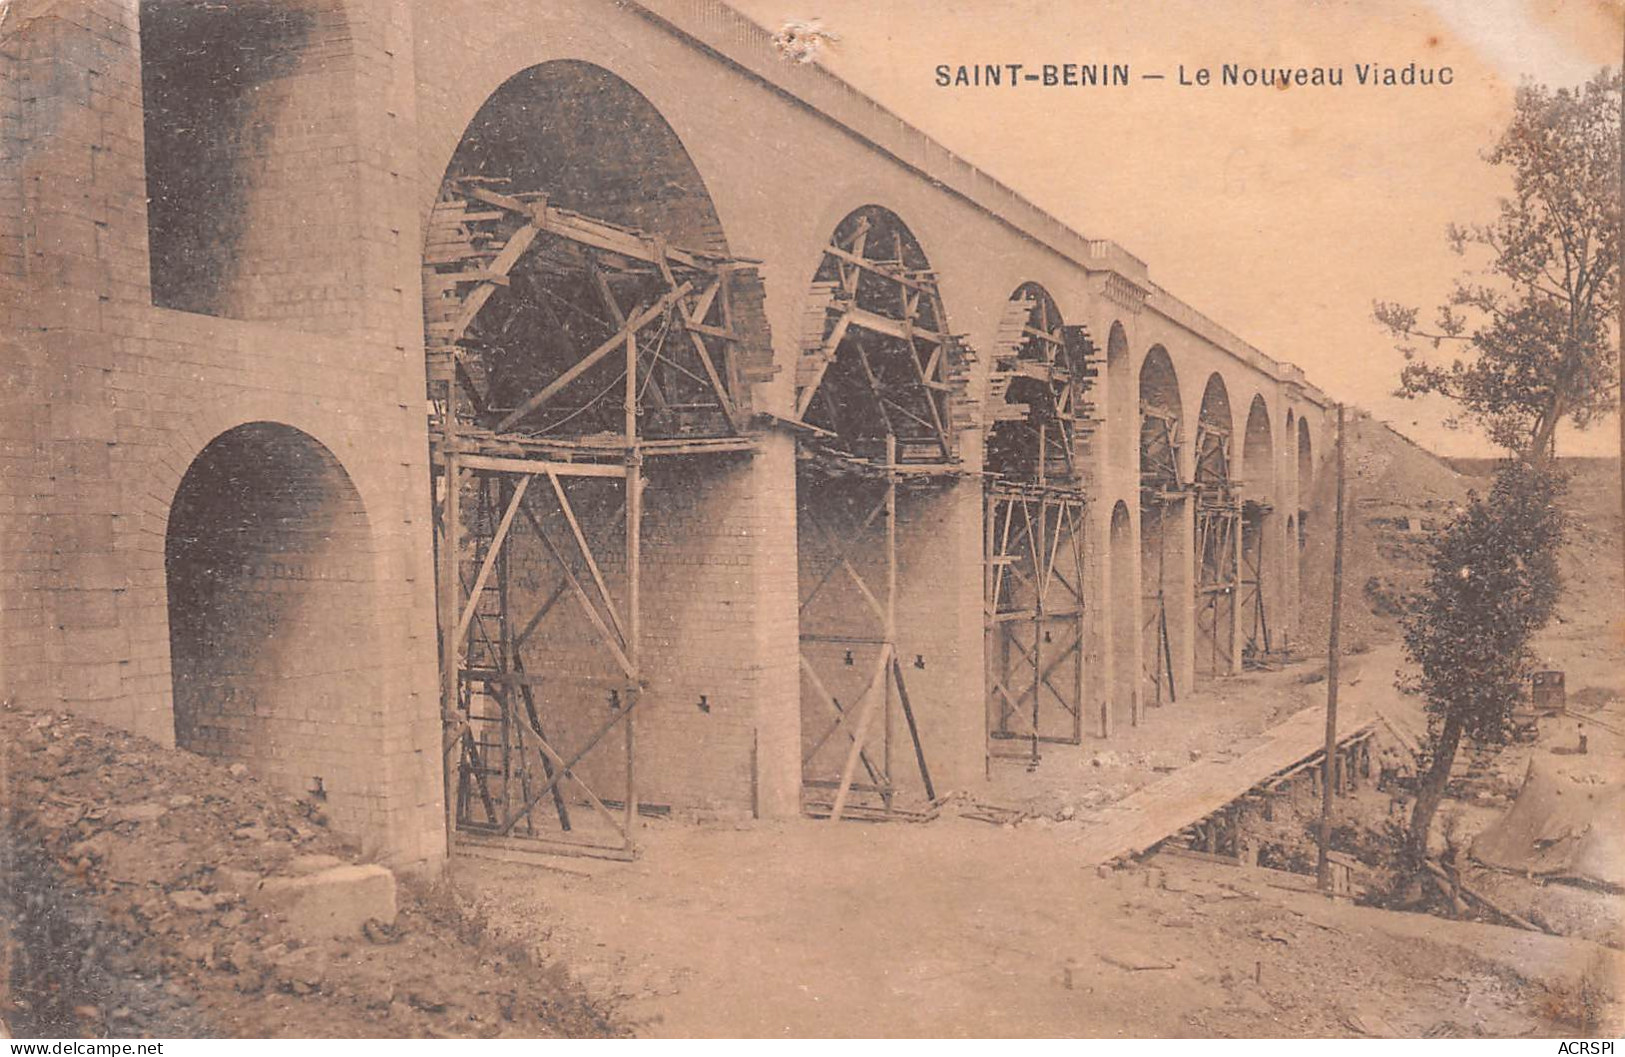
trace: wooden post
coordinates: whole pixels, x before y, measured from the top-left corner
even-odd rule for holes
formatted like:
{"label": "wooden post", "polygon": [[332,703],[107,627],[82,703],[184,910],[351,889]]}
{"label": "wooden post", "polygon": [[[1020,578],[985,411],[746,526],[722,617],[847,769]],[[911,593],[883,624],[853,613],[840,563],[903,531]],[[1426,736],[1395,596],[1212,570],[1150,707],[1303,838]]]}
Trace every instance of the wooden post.
{"label": "wooden post", "polygon": [[[885,451],[887,470],[886,497],[886,559],[887,565],[885,625],[884,635],[887,645],[883,648],[894,661],[896,654],[896,612],[898,591],[897,504],[896,437],[888,432]],[[884,784],[886,788],[886,807],[890,808],[893,782],[892,749],[893,728],[891,679],[892,665],[882,668],[883,694],[881,704],[884,709],[883,739]]]}
{"label": "wooden post", "polygon": [[635,762],[635,705],[642,688],[640,636],[641,632],[641,553],[642,473],[643,458],[634,438],[626,459],[626,501],[627,631],[626,654],[631,670],[623,705],[629,711],[624,720],[626,757],[625,833],[628,849],[633,845],[632,833],[638,810]]}
{"label": "wooden post", "polygon": [[[1076,581],[1080,587],[1089,582],[1086,569],[1108,569],[1110,560],[1109,550],[1088,550],[1101,533],[1088,534],[1082,541],[1077,537],[1080,531],[1087,532],[1088,507],[1083,507],[1075,517],[1069,509],[1065,520],[1069,531]],[[1074,667],[1074,692],[1078,710],[1074,724],[1074,739],[1082,743],[1082,721],[1088,689],[1087,685],[1084,646],[1089,631],[1087,602],[1078,600],[1075,630],[1079,644]],[[1112,701],[1116,691],[1116,677],[1104,679],[1111,659],[1112,649],[1104,649],[1099,658],[1097,677],[1102,683],[1101,731],[1103,737],[1111,737],[1115,731]],[[1109,606],[1103,609],[1102,640],[1111,637]],[[1110,532],[1108,523],[1103,536],[1109,548]]]}
{"label": "wooden post", "polygon": [[1229,641],[1230,674],[1237,675],[1242,672],[1242,570],[1242,518],[1239,507],[1227,508],[1226,523],[1229,527],[1229,538],[1226,557],[1227,575],[1231,585],[1228,593],[1229,605],[1227,637]]}
{"label": "wooden post", "polygon": [[994,561],[1000,556],[1001,549],[997,541],[996,530],[999,501],[995,493],[984,491],[984,605],[985,611],[984,678],[984,773],[991,776],[992,734],[995,728],[995,684],[1003,678],[997,665],[999,640],[1002,636],[1002,629],[996,619],[998,604],[996,589],[998,583]]}
{"label": "wooden post", "polygon": [[1032,522],[1031,505],[1024,499],[1024,505],[1027,511],[1029,545],[1032,553],[1036,554],[1033,620],[1034,639],[1031,657],[1033,669],[1032,680],[1032,733],[1030,766],[1036,767],[1040,759],[1040,747],[1041,697],[1043,674],[1042,662],[1043,654],[1045,575],[1048,549],[1047,524],[1047,505],[1041,497],[1038,504],[1038,523],[1035,529]]}
{"label": "wooden post", "polygon": [[1322,797],[1317,872],[1318,887],[1329,893],[1332,889],[1332,879],[1328,855],[1332,812],[1334,771],[1337,752],[1337,711],[1340,658],[1340,630],[1344,549],[1345,459],[1345,407],[1339,402],[1337,411],[1336,458],[1336,492],[1333,573],[1327,669],[1327,704],[1325,730],[1324,774],[1321,783]]}
{"label": "wooden post", "polygon": [[[831,823],[839,822],[843,816],[856,768],[862,753],[877,704],[889,710],[892,667],[895,657],[897,578],[896,543],[896,437],[889,432],[886,439],[885,458],[887,472],[885,502],[886,592],[884,610],[884,627],[877,666],[860,703],[860,709],[852,743],[848,751],[829,817]],[[881,784],[889,790],[891,782],[889,750],[882,765]]]}
{"label": "wooden post", "polygon": [[[522,762],[516,736],[518,730],[514,713],[519,687],[517,682],[504,682],[499,700],[502,772],[502,805],[504,823],[512,814],[512,792],[517,762]],[[497,670],[505,678],[514,672],[512,632],[510,613],[510,548],[504,545],[498,554],[495,572],[499,607],[496,652]],[[507,507],[513,489],[508,477],[499,478],[499,502],[503,509]]]}
{"label": "wooden post", "polygon": [[634,847],[634,834],[638,811],[635,758],[635,706],[642,689],[641,662],[641,523],[643,482],[642,475],[643,458],[639,444],[637,413],[638,358],[636,332],[627,335],[624,408],[626,452],[625,464],[626,516],[625,539],[627,591],[626,635],[625,652],[631,671],[624,696],[625,720],[625,797],[623,826],[626,848]]}
{"label": "wooden post", "polygon": [[[449,397],[445,433],[446,446],[443,481],[446,490],[443,502],[440,565],[441,689],[441,706],[443,726],[452,722],[458,711],[459,673],[459,646],[457,632],[461,602],[458,583],[459,571],[458,557],[460,513],[459,495],[460,473],[454,448],[455,438],[454,415]],[[445,817],[448,864],[455,839],[456,811],[453,776],[462,750],[447,749],[443,754]],[[461,745],[460,737],[453,746]]]}

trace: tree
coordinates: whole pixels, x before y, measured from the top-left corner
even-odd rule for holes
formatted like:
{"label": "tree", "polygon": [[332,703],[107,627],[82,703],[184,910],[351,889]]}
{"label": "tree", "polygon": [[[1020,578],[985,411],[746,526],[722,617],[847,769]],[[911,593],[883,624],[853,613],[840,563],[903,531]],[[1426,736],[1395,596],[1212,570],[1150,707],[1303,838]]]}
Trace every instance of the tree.
{"label": "tree", "polygon": [[[1400,374],[1400,396],[1443,395],[1460,409],[1452,425],[1469,420],[1514,457],[1500,468],[1489,497],[1472,496],[1466,509],[1433,537],[1430,579],[1408,602],[1403,638],[1430,715],[1429,759],[1404,842],[1408,860],[1419,866],[1463,736],[1488,745],[1502,744],[1532,663],[1529,641],[1549,621],[1559,593],[1558,553],[1565,523],[1560,507],[1567,479],[1554,463],[1556,429],[1565,419],[1581,429],[1615,405],[1618,377],[1615,324],[1620,305],[1621,75],[1606,69],[1575,90],[1524,84],[1517,92],[1512,120],[1485,160],[1512,169],[1513,191],[1492,223],[1449,228],[1450,246],[1463,257],[1473,251],[1488,260],[1485,269],[1458,276],[1431,329],[1419,326],[1417,309],[1379,300],[1373,316],[1390,332],[1409,361]],[[1456,349],[1456,357],[1442,365],[1421,355],[1417,345]]]}
{"label": "tree", "polygon": [[[1498,218],[1490,224],[1451,225],[1446,234],[1455,253],[1465,256],[1475,249],[1488,255],[1487,269],[1458,276],[1431,328],[1418,326],[1418,309],[1393,302],[1376,301],[1372,312],[1407,357],[1398,393],[1406,398],[1439,393],[1457,404],[1462,417],[1481,426],[1491,441],[1525,459],[1545,460],[1553,457],[1556,429],[1565,418],[1581,429],[1614,406],[1618,380],[1614,325],[1619,311],[1621,118],[1621,75],[1606,69],[1577,89],[1555,89],[1527,83],[1517,90],[1513,119],[1497,144],[1484,157],[1489,164],[1513,168],[1513,195],[1501,201]],[[1420,354],[1419,344],[1459,350],[1449,363],[1435,363]]]}
{"label": "tree", "polygon": [[1406,651],[1420,671],[1418,686],[1426,699],[1430,722],[1431,761],[1420,781],[1406,841],[1407,859],[1417,865],[1426,855],[1432,820],[1444,796],[1456,752],[1463,735],[1483,744],[1505,744],[1511,714],[1533,662],[1529,639],[1550,620],[1560,589],[1557,553],[1566,524],[1558,502],[1565,484],[1563,473],[1553,465],[1512,461],[1501,467],[1489,497],[1470,496],[1467,508],[1431,540],[1430,577],[1402,619]]}

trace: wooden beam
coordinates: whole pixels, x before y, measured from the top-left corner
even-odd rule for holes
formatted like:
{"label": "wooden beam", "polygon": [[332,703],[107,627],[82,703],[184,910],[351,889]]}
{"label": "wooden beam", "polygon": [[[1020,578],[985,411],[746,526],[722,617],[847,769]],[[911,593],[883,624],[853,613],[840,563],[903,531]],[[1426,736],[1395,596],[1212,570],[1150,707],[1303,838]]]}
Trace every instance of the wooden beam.
{"label": "wooden beam", "polygon": [[592,623],[624,674],[630,679],[636,677],[635,670],[623,649],[619,637],[604,621],[556,544],[552,540],[528,506],[521,508],[532,528],[553,557],[568,580],[579,605]]}
{"label": "wooden beam", "polygon": [[640,699],[634,697],[597,729],[582,747],[570,757],[556,765],[557,771],[546,784],[526,797],[526,802],[499,830],[500,835],[507,836],[522,818],[526,816],[543,798],[549,796],[554,788],[616,725],[628,718]]}
{"label": "wooden beam", "polygon": [[620,478],[625,476],[624,466],[618,464],[576,463],[522,458],[459,454],[456,458],[458,466],[463,469],[531,475],[570,476],[610,478]]}
{"label": "wooden beam", "polygon": [[480,595],[487,582],[532,478],[526,476],[521,478],[495,532],[475,581],[470,591],[456,629],[456,642],[461,643],[478,607]]}
{"label": "wooden beam", "polygon": [[825,253],[847,264],[869,272],[889,281],[914,290],[926,290],[930,287],[925,281],[919,280],[900,272],[882,267],[877,263],[833,244],[825,247]]}
{"label": "wooden beam", "polygon": [[938,332],[910,325],[906,322],[858,308],[852,307],[846,311],[852,325],[904,341],[911,341],[917,338],[938,345],[944,344],[944,336]]}
{"label": "wooden beam", "polygon": [[796,415],[798,419],[805,418],[808,408],[819,390],[828,367],[833,362],[839,346],[851,324],[850,312],[843,312],[830,333],[825,339],[819,354],[820,359],[813,378],[803,387],[797,398]]}
{"label": "wooden beam", "polygon": [[[539,233],[534,225],[527,224],[518,229],[488,266],[486,270],[496,275],[505,275],[529,248]],[[498,287],[494,281],[486,280],[464,299],[461,310],[452,325],[449,337],[450,343],[454,343],[461,338]]]}
{"label": "wooden beam", "polygon": [[567,521],[583,558],[603,600],[610,619],[622,641],[628,641],[626,631],[588,542],[560,481],[556,474],[547,475],[561,509]]}
{"label": "wooden beam", "polygon": [[885,697],[882,685],[886,665],[891,661],[892,645],[886,644],[879,650],[879,661],[862,697],[857,729],[843,767],[839,785],[830,816],[831,822],[838,822],[844,809],[852,783],[856,766],[868,735],[868,731],[876,710],[876,699]]}
{"label": "wooden beam", "polygon": [[627,321],[625,325],[540,391],[527,399],[495,425],[495,432],[504,432],[572,383],[593,366],[614,351],[624,346],[629,337],[635,338],[636,332],[663,313],[675,302],[692,290],[692,283],[684,282],[660,298],[653,304]]}

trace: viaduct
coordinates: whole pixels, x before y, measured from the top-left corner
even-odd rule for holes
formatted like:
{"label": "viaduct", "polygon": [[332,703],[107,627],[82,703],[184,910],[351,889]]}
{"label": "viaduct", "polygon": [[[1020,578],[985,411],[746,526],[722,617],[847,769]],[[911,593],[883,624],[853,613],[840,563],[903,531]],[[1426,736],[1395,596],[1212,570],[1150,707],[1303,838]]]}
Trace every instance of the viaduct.
{"label": "viaduct", "polygon": [[498,5],[462,0],[13,0],[0,34],[0,693],[17,703],[69,708],[173,745],[248,764],[405,867],[438,863],[455,839],[561,842],[624,850],[637,811],[769,817],[900,812],[1145,723],[1173,722],[1192,689],[1292,647],[1304,510],[1327,433],[1328,400],[1293,366],[1266,356],[1160,287],[1125,248],[1076,233],[820,68],[781,59],[769,35],[717,0],[594,0]]}

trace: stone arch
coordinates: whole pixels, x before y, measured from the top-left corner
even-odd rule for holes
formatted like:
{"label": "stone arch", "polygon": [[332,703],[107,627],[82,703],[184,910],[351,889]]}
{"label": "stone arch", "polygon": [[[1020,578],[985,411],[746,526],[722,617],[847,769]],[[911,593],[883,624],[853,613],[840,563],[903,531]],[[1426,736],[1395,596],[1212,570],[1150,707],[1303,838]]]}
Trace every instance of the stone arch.
{"label": "stone arch", "polygon": [[1192,479],[1201,496],[1194,512],[1195,617],[1193,639],[1199,671],[1210,677],[1240,670],[1240,625],[1241,553],[1243,520],[1235,489],[1237,445],[1234,433],[1234,417],[1227,386],[1220,373],[1211,373],[1204,387],[1196,433]]}
{"label": "stone arch", "polygon": [[1299,522],[1295,513],[1290,511],[1285,521],[1284,537],[1280,540],[1283,557],[1280,565],[1283,589],[1281,593],[1285,609],[1282,622],[1283,648],[1296,648],[1302,606],[1301,591],[1301,573],[1298,555]]}
{"label": "stone arch", "polygon": [[1215,372],[1209,376],[1204,388],[1200,410],[1193,476],[1198,482],[1219,483],[1229,481],[1233,475],[1233,415],[1227,387],[1221,375]]}
{"label": "stone arch", "polygon": [[640,91],[611,71],[592,63],[573,59],[556,59],[534,65],[511,76],[488,97],[466,127],[446,170],[445,180],[470,177],[498,181],[510,194],[546,193],[549,204],[664,237],[675,245],[727,253],[728,246],[711,194],[683,143],[664,116]]}
{"label": "stone arch", "polygon": [[1012,293],[1000,324],[993,374],[996,383],[988,398],[984,470],[1008,479],[1062,483],[1076,482],[1078,475],[1073,416],[1082,397],[1083,365],[1069,365],[1073,350],[1065,338],[1065,323],[1054,298],[1042,284],[1026,281]]}
{"label": "stone arch", "polygon": [[1134,405],[1134,385],[1127,335],[1122,322],[1113,320],[1108,333],[1106,364],[1107,405],[1109,414],[1117,425],[1108,424],[1108,460],[1114,466],[1125,469],[1132,466],[1134,458],[1133,432],[1127,426],[1136,412]]}
{"label": "stone arch", "polygon": [[1274,455],[1270,414],[1263,394],[1255,394],[1249,408],[1243,442],[1243,476],[1253,494],[1270,495],[1274,494]]}
{"label": "stone arch", "polygon": [[1290,596],[1281,581],[1283,565],[1279,515],[1276,510],[1275,462],[1269,411],[1263,394],[1255,394],[1250,405],[1243,440],[1243,477],[1249,498],[1243,505],[1239,556],[1240,606],[1240,628],[1244,658],[1255,659],[1279,652],[1284,646],[1284,630],[1288,614],[1283,612],[1283,601]]}
{"label": "stone arch", "polygon": [[[667,119],[637,88],[602,66],[575,59],[556,59],[527,67],[500,84],[474,113],[446,166],[439,200],[425,232],[424,281],[426,336],[432,379],[455,373],[458,410],[486,428],[565,435],[617,432],[625,427],[624,401],[616,390],[627,369],[622,355],[587,356],[614,341],[623,320],[638,315],[641,306],[677,303],[699,323],[736,336],[725,357],[712,336],[706,365],[682,332],[666,343],[658,315],[641,315],[639,423],[646,435],[732,433],[749,414],[750,388],[772,364],[762,282],[751,267],[721,268],[730,247],[715,204],[695,163]],[[471,285],[466,269],[486,259],[503,262],[503,282],[488,290]],[[662,244],[689,264],[654,266]],[[531,214],[539,202],[550,212],[541,232]],[[526,410],[522,402],[546,392],[548,406]],[[444,365],[455,343],[456,373]],[[673,292],[680,280],[689,283],[686,297]],[[449,339],[436,329],[461,326]],[[732,408],[713,390],[726,388]]]}
{"label": "stone arch", "polygon": [[332,452],[308,434],[279,422],[257,421],[226,430],[203,447],[182,477],[169,511],[164,551],[176,744],[206,755],[245,763],[291,793],[317,792],[327,799],[335,822],[357,826],[366,822],[370,779],[355,768],[356,741],[375,726],[380,711],[374,543],[366,509],[349,475]]}
{"label": "stone arch", "polygon": [[1284,428],[1280,436],[1281,449],[1278,454],[1280,459],[1285,486],[1282,491],[1285,506],[1289,513],[1294,513],[1301,501],[1302,487],[1298,477],[1298,468],[1295,456],[1298,417],[1294,408],[1289,407],[1285,415]]}
{"label": "stone arch", "polygon": [[1177,372],[1164,346],[1156,345],[1146,355],[1139,374],[1140,470],[1142,481],[1149,474],[1176,484],[1183,479],[1182,450],[1184,443],[1182,432],[1183,406]]}
{"label": "stone arch", "polygon": [[1181,681],[1188,678],[1191,586],[1191,538],[1189,530],[1189,508],[1183,490],[1188,478],[1184,452],[1182,398],[1176,370],[1164,346],[1156,345],[1146,355],[1139,374],[1140,577],[1143,617],[1141,654],[1143,675],[1142,697],[1148,704],[1170,704],[1189,689]]}
{"label": "stone arch", "polygon": [[[896,437],[899,460],[936,462],[951,457],[955,407],[948,390],[964,361],[956,341],[950,336],[947,313],[931,273],[931,263],[906,221],[885,206],[870,203],[851,212],[837,225],[812,279],[811,303],[823,311],[809,311],[810,332],[803,335],[803,360],[798,372],[797,411],[805,422],[840,439],[836,442],[858,453],[877,453],[888,435]],[[929,375],[930,386],[918,382],[923,373]]]}
{"label": "stone arch", "polygon": [[1307,509],[1312,491],[1314,474],[1314,466],[1311,435],[1307,419],[1301,416],[1298,420],[1296,440],[1297,445],[1296,456],[1300,505]]}
{"label": "stone arch", "polygon": [[[335,282],[352,266],[348,254],[331,248],[355,242],[334,235],[360,234],[356,183],[348,166],[357,150],[354,27],[343,0],[140,0],[139,17],[150,275],[154,304],[181,310],[243,319],[282,319],[308,329],[346,329],[353,325],[349,306],[311,293]],[[305,222],[289,223],[293,211]]]}
{"label": "stone arch", "polygon": [[[771,463],[731,455],[753,420],[752,386],[767,379],[772,355],[762,281],[751,263],[729,259],[730,240],[706,179],[666,112],[678,99],[662,86],[659,107],[611,54],[604,65],[569,56],[525,65],[491,88],[468,118],[447,158],[424,238],[425,349],[434,398],[431,433],[475,425],[515,448],[556,443],[577,459],[603,459],[636,436],[647,453],[638,488],[617,477],[560,473],[544,486],[517,462],[495,463],[453,479],[440,459],[431,468],[436,496],[457,495],[458,530],[471,540],[455,570],[442,555],[436,578],[442,598],[462,598],[482,569],[477,554],[493,555],[479,617],[453,625],[442,608],[442,686],[459,685],[457,707],[488,730],[500,723],[580,755],[573,776],[604,792],[634,790],[679,805],[715,798],[781,812],[800,775],[783,761],[795,720],[780,713],[778,736],[764,736],[760,772],[740,760],[746,744],[716,732],[740,727],[750,698],[742,683],[755,678],[788,691],[796,674],[794,638],[781,627],[770,659],[754,626],[707,624],[698,614],[741,604],[761,574],[761,542],[789,526],[742,534],[725,528]],[[456,824],[487,827],[508,816],[484,790],[526,787],[551,765],[517,752],[500,761],[467,742],[456,762]],[[655,702],[613,732],[599,727],[605,700],[623,701],[629,677],[639,684],[637,700]],[[560,795],[547,812],[563,831],[587,835]],[[736,574],[719,580],[689,575],[694,562],[728,562]],[[742,658],[724,670],[685,661],[707,649]],[[557,587],[589,570],[575,605],[558,605]],[[511,678],[526,671],[549,678],[513,692]]]}

